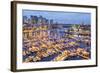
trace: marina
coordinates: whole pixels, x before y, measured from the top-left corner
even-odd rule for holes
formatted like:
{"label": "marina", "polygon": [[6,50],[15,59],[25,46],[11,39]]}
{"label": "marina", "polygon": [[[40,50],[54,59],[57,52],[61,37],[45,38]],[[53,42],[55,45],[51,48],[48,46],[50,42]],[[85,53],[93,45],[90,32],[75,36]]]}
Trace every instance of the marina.
{"label": "marina", "polygon": [[52,19],[50,20],[41,16],[32,16],[29,18],[28,18],[25,16],[23,16],[23,50],[22,48],[23,56],[23,62],[36,62],[53,61],[62,61],[79,60],[86,60],[91,59],[91,25],[89,24],[84,24],[83,22],[80,24],[72,24],[56,23]]}

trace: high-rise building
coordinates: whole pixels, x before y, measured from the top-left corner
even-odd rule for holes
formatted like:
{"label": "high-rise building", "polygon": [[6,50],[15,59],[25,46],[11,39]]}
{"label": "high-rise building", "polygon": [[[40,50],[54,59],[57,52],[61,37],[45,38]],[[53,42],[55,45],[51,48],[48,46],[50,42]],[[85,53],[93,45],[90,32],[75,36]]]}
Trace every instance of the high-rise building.
{"label": "high-rise building", "polygon": [[50,22],[50,24],[53,24],[53,19],[51,19]]}
{"label": "high-rise building", "polygon": [[28,19],[28,25],[31,25],[32,23],[31,19]]}
{"label": "high-rise building", "polygon": [[44,17],[40,16],[38,18],[38,24],[42,24],[43,18]]}
{"label": "high-rise building", "polygon": [[37,24],[38,20],[38,17],[36,16],[31,15],[31,18],[30,16],[32,24]]}
{"label": "high-rise building", "polygon": [[27,24],[28,23],[28,19],[27,16],[23,16],[23,24]]}
{"label": "high-rise building", "polygon": [[42,24],[46,24],[46,18],[43,18],[42,23]]}

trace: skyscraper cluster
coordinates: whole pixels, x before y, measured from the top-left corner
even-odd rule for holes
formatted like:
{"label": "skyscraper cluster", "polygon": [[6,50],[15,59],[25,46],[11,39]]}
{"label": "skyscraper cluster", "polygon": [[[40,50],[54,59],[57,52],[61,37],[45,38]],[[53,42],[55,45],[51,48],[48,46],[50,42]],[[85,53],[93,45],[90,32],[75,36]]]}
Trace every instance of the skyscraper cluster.
{"label": "skyscraper cluster", "polygon": [[35,16],[31,15],[30,17],[24,16],[23,17],[23,23],[26,24],[53,24],[53,19],[48,19],[40,15],[41,16]]}

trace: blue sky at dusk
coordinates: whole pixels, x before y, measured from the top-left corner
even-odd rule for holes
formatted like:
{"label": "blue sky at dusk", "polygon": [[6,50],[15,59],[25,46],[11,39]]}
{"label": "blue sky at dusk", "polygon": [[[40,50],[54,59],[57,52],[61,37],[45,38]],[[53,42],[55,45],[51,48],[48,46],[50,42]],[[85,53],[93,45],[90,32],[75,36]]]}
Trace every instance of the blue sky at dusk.
{"label": "blue sky at dusk", "polygon": [[87,24],[91,24],[91,14],[90,13],[86,13],[72,12],[64,12],[58,11],[60,12],[56,11],[58,12],[54,11],[41,11],[27,10],[23,10],[23,16],[25,16],[30,17],[31,15],[35,16],[39,16],[37,17],[42,16],[49,20],[52,19],[53,19],[54,23],[55,22],[66,24],[83,24],[81,23]]}

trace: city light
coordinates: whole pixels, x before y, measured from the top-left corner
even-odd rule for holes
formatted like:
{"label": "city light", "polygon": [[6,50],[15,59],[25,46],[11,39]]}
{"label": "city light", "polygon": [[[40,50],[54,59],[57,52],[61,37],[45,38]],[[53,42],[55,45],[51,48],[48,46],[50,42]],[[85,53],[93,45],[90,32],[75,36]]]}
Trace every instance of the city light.
{"label": "city light", "polygon": [[91,25],[89,24],[87,25],[82,22],[81,24],[67,24],[56,22],[52,19],[48,19],[48,18],[41,16],[43,15],[38,16],[34,15],[31,15],[30,18],[26,16],[23,16],[23,62],[33,62],[50,61],[62,61],[73,60],[77,60],[90,59],[91,57],[91,50],[90,52],[91,44]]}

